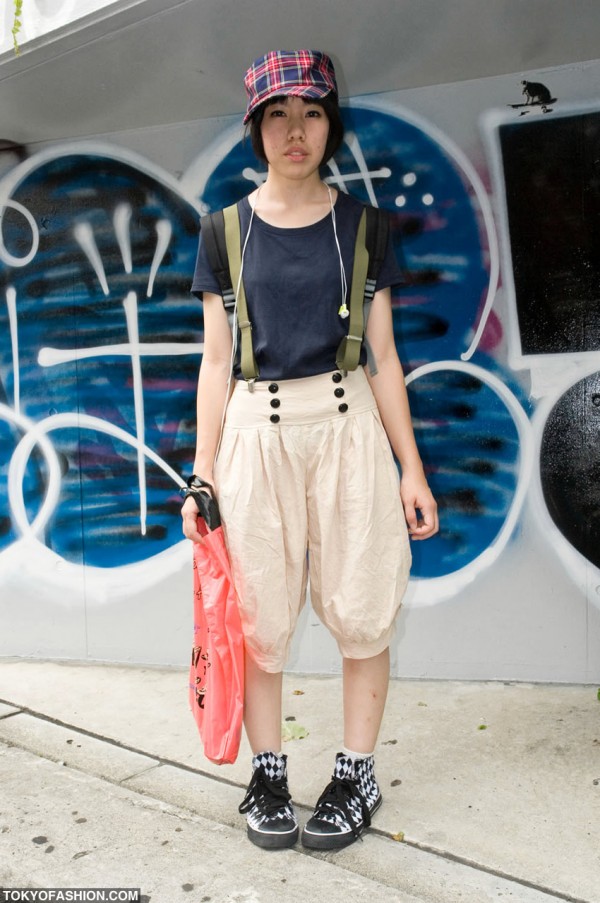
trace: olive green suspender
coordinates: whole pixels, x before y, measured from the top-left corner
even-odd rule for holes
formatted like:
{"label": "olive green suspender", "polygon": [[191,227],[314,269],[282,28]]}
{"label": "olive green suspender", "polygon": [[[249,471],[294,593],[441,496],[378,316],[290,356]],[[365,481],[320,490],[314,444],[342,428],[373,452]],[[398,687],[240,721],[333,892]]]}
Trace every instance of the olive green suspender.
{"label": "olive green suspender", "polygon": [[254,354],[252,342],[252,327],[248,313],[244,284],[240,276],[242,266],[240,226],[237,205],[228,207],[224,209],[225,238],[229,261],[230,275],[232,286],[239,286],[239,291],[237,297],[237,321],[240,332],[240,367],[245,380],[250,382],[258,378],[259,372]]}
{"label": "olive green suspender", "polygon": [[[364,335],[379,271],[387,249],[389,225],[388,214],[377,208],[366,205],[361,215],[356,239],[348,322],[348,335],[342,339],[336,355],[336,366],[343,371],[355,370],[359,365],[361,348],[364,340],[370,372],[374,375],[377,371],[373,355]],[[201,230],[209,262],[220,287],[224,305],[232,328],[236,309],[236,291],[233,286],[239,286],[237,301],[237,323],[240,334],[240,367],[244,379],[251,383],[258,378],[259,372],[252,345],[252,326],[249,319],[243,280],[239,278],[242,264],[240,226],[237,204],[201,217]]]}

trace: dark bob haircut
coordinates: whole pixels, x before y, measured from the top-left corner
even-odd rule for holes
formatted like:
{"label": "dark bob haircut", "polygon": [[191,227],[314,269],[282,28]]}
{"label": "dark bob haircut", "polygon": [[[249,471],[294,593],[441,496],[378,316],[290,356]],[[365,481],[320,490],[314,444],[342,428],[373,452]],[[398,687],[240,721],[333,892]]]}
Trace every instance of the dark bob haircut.
{"label": "dark bob haircut", "polygon": [[[315,104],[323,108],[329,123],[329,133],[323,157],[320,164],[321,166],[327,163],[340,147],[344,137],[344,127],[336,94],[331,93],[319,99],[304,98],[306,103]],[[264,163],[268,163],[265,155],[261,132],[261,125],[266,109],[271,105],[286,99],[282,96],[278,96],[269,99],[254,112],[248,126],[252,148],[257,158]]]}

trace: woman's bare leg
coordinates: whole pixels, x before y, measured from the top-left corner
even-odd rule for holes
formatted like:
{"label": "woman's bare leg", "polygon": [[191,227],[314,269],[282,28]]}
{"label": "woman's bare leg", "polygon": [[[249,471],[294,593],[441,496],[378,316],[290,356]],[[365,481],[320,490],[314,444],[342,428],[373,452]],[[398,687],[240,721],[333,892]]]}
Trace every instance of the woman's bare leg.
{"label": "woman's bare leg", "polygon": [[261,670],[247,653],[245,660],[245,702],[244,723],[249,742],[254,754],[264,751],[280,752],[282,744],[281,733],[282,705],[282,672],[272,673]]}
{"label": "woman's bare leg", "polygon": [[378,655],[367,659],[343,659],[344,738],[344,744],[347,749],[359,753],[372,753],[376,744],[385,706],[389,682],[390,666],[389,648]]}

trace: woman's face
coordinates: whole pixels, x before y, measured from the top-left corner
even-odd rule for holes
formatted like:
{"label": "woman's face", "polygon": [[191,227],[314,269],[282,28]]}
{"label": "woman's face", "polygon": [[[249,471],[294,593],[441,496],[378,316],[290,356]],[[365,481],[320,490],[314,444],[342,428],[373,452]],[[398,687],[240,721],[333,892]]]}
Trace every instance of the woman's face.
{"label": "woman's face", "polygon": [[285,97],[266,107],[261,125],[261,135],[265,154],[270,168],[287,177],[297,179],[307,177],[319,169],[324,155],[329,133],[329,120],[323,108],[318,104],[306,101],[299,97]]}

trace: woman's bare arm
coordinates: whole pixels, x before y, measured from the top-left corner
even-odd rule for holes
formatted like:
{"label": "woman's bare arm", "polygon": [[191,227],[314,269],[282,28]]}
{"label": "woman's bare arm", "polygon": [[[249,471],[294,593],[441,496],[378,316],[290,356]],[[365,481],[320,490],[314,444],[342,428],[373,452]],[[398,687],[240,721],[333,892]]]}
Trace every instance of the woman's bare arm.
{"label": "woman's bare arm", "polygon": [[[203,296],[204,328],[204,347],[198,381],[197,398],[197,434],[193,473],[213,485],[213,467],[220,436],[222,419],[227,399],[227,393],[231,364],[232,341],[230,328],[222,299],[219,295],[205,292]],[[197,518],[198,510],[193,498],[189,497],[182,506],[183,532],[192,541],[200,541],[201,537],[197,528]]]}
{"label": "woman's bare arm", "polygon": [[404,376],[396,348],[393,331],[390,290],[386,289],[375,293],[367,326],[367,338],[374,354],[378,372],[375,376],[367,375],[376,400],[382,421],[393,450],[401,466],[401,482],[400,493],[410,534],[413,539],[425,539],[435,534],[439,528],[437,505],[427,483],[422,463],[415,440]]}

